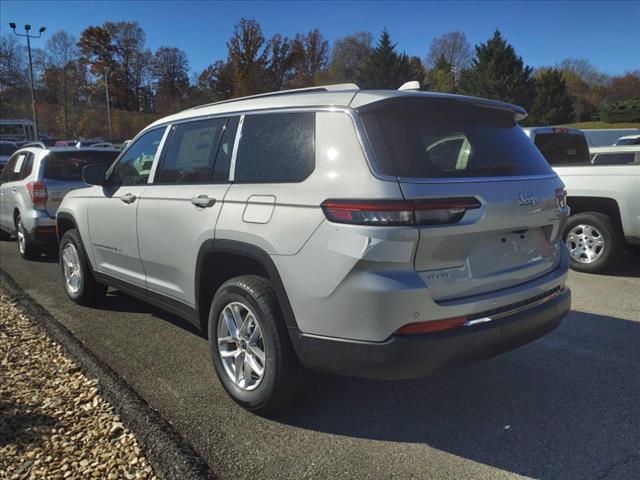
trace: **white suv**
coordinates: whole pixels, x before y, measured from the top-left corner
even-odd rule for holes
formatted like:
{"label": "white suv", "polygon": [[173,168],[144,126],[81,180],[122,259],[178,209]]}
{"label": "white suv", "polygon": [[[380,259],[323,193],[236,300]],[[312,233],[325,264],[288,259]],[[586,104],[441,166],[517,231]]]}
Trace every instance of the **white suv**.
{"label": "white suv", "polygon": [[569,262],[560,234],[568,214],[563,184],[515,122],[527,114],[519,107],[485,99],[411,91],[361,91],[354,85],[341,85],[263,95],[202,106],[157,121],[139,134],[108,170],[97,166],[85,167],[84,180],[96,186],[67,194],[57,215],[61,263],[67,295],[80,304],[93,303],[112,286],[186,317],[208,334],[214,366],[224,387],[237,403],[252,411],[265,412],[284,405],[300,394],[307,369],[349,375],[389,379],[412,378],[498,354],[526,343],[554,329],[570,309],[570,291],[564,286]]}

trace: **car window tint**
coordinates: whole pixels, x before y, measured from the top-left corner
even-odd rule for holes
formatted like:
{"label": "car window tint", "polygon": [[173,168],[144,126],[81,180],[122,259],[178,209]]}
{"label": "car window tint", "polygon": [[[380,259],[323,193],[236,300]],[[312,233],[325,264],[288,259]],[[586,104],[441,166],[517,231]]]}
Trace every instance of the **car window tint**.
{"label": "car window tint", "polygon": [[565,133],[538,133],[535,138],[535,144],[548,162],[552,165],[581,164],[590,164],[590,156],[586,139],[583,134]]}
{"label": "car window tint", "polygon": [[239,121],[239,116],[229,118],[224,129],[223,136],[219,146],[212,176],[212,183],[224,183],[228,182],[229,176],[229,172],[234,143]]}
{"label": "car window tint", "polygon": [[175,126],[161,166],[153,183],[170,184],[208,183],[210,180],[215,156],[226,120],[220,118],[183,123]]}
{"label": "car window tint", "polygon": [[313,112],[301,112],[299,113],[286,113],[247,115],[244,120],[236,161],[234,181],[246,183],[275,182],[300,182],[310,175],[315,166],[314,145],[314,122],[315,116]]}
{"label": "car window tint", "polygon": [[630,164],[635,162],[635,152],[623,152],[621,153],[601,153],[594,155],[592,160],[592,164],[603,165]]}
{"label": "car window tint", "polygon": [[512,113],[459,102],[430,99],[401,98],[389,101],[377,102],[359,110],[380,171],[386,175],[413,178],[443,178],[530,175],[546,174],[551,172],[549,165],[515,121]]}
{"label": "car window tint", "polygon": [[158,148],[166,127],[161,127],[150,131],[144,134],[133,143],[129,147],[122,157],[115,166],[110,176],[110,180],[119,185],[137,185],[147,183],[151,168]]}
{"label": "car window tint", "polygon": [[63,181],[82,181],[82,171],[84,167],[89,164],[101,164],[110,165],[116,158],[119,152],[110,150],[104,151],[85,151],[80,150],[71,152],[54,152],[49,154],[45,159],[44,178],[49,179]]}

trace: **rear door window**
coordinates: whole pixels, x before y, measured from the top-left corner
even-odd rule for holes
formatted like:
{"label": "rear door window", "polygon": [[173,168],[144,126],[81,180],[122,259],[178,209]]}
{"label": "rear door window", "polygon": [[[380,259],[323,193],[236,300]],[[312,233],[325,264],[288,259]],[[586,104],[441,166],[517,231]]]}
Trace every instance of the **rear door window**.
{"label": "rear door window", "polygon": [[189,184],[208,183],[211,178],[215,157],[226,120],[222,118],[189,122],[176,125],[174,129],[161,165],[153,183],[166,184]]}
{"label": "rear door window", "polygon": [[590,156],[587,142],[584,135],[569,133],[537,133],[534,142],[536,146],[551,165],[565,165],[586,164],[590,164]]}
{"label": "rear door window", "polygon": [[381,174],[409,178],[443,178],[535,175],[551,173],[549,165],[515,121],[511,112],[456,102],[428,99],[403,98],[375,103],[359,110]]}
{"label": "rear door window", "polygon": [[109,165],[115,160],[119,152],[115,151],[78,151],[70,152],[50,152],[44,160],[44,178],[52,180],[77,182],[82,181],[82,169],[89,164],[104,164]]}
{"label": "rear door window", "polygon": [[236,160],[234,181],[242,183],[285,182],[300,182],[309,176],[315,168],[315,148],[314,144],[315,130],[315,114],[311,112],[297,112],[293,113],[260,114],[247,115],[244,119]]}

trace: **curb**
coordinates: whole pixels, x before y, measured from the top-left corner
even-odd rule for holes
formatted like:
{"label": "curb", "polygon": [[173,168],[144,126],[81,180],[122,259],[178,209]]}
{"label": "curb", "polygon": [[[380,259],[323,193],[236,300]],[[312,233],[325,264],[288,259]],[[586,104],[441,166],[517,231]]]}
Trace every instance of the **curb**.
{"label": "curb", "polygon": [[211,480],[215,478],[205,462],[199,457],[193,449],[158,412],[152,409],[147,402],[107,365],[93,353],[48,311],[22,290],[10,275],[0,269],[0,285],[9,295],[16,302],[29,313],[34,321],[41,326],[52,340],[61,345],[67,354],[74,359],[88,376],[99,381],[100,393],[113,407],[124,423],[133,433],[158,478],[172,480]]}

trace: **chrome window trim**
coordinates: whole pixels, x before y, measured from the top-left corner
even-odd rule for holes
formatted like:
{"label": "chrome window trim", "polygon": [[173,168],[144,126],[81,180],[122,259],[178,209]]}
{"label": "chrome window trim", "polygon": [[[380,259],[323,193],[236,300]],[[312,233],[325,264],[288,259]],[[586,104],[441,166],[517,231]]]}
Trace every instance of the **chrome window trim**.
{"label": "chrome window trim", "polygon": [[160,158],[165,146],[168,137],[174,126],[171,124],[166,127],[162,137],[155,155],[148,179],[147,184],[154,184],[155,176]]}
{"label": "chrome window trim", "polygon": [[239,144],[241,138],[245,115],[244,114],[240,116],[237,128],[232,151],[232,156],[230,161],[229,170],[229,182],[233,184],[235,177],[235,173],[237,156]]}

